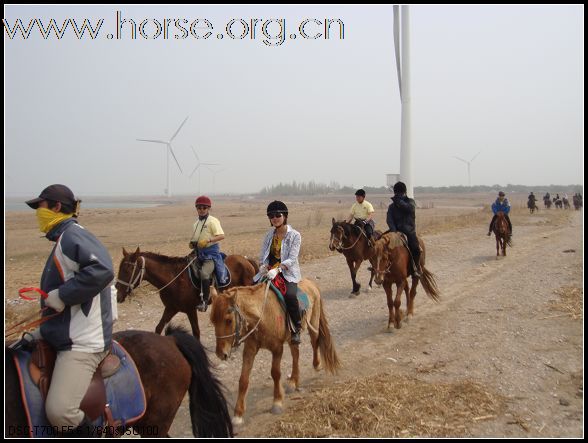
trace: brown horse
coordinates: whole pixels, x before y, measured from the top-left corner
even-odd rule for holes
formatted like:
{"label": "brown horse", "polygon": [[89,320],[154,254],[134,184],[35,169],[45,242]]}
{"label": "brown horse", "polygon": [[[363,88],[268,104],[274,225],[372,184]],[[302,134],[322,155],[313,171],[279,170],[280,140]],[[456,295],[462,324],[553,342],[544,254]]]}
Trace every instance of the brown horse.
{"label": "brown horse", "polygon": [[[197,339],[180,328],[168,327],[164,336],[144,331],[124,331],[113,334],[113,338],[123,345],[131,356],[140,375],[146,398],[146,411],[142,418],[132,426],[134,431],[144,437],[163,437],[167,436],[175,416],[186,394],[189,393],[190,413],[193,434],[197,437],[233,437],[232,425],[222,385],[211,370],[211,364],[203,347]],[[8,430],[25,433],[28,425],[23,403],[21,398],[19,381],[11,350],[5,347],[5,435],[9,435]]]}
{"label": "brown horse", "polygon": [[[413,316],[414,301],[418,284],[420,279],[428,296],[435,301],[439,301],[439,291],[434,276],[425,267],[425,246],[422,239],[418,238],[422,252],[419,260],[422,271],[422,278],[412,276],[412,285],[409,292],[408,284],[409,266],[411,260],[409,251],[402,241],[401,234],[394,232],[388,232],[375,242],[375,254],[370,260],[377,284],[382,284],[386,293],[389,312],[388,331],[391,331],[391,323],[398,330],[401,326],[401,315],[400,308],[402,291],[405,290],[407,305],[407,320]],[[396,284],[396,298],[392,298],[392,284]]]}
{"label": "brown horse", "polygon": [[499,254],[499,250],[502,249],[502,255],[506,257],[506,246],[512,246],[511,241],[508,222],[505,217],[504,213],[501,211],[497,211],[497,217],[493,226],[493,231],[495,235],[496,241],[496,249],[497,253],[496,256],[498,260]]}
{"label": "brown horse", "polygon": [[[337,221],[333,218],[330,238],[329,249],[332,251],[336,250],[345,256],[351,275],[353,287],[351,294],[356,296],[360,294],[361,285],[356,280],[356,275],[363,261],[368,260],[374,255],[374,249],[369,244],[367,237],[364,230],[358,226],[344,221]],[[374,276],[372,271],[370,278],[368,291],[372,289],[372,283]]]}
{"label": "brown horse", "polygon": [[[239,382],[239,391],[234,413],[233,424],[242,424],[245,410],[245,400],[249,385],[250,372],[256,355],[260,349],[268,349],[272,354],[272,364],[271,373],[274,383],[274,399],[271,413],[281,414],[284,394],[280,381],[281,375],[280,368],[284,343],[289,340],[291,333],[285,322],[286,315],[275,295],[267,284],[261,283],[251,287],[232,288],[222,294],[214,295],[210,317],[215,329],[216,339],[216,355],[222,360],[228,359],[233,348],[244,342],[242,370]],[[310,301],[310,306],[302,319],[303,329],[308,328],[313,350],[313,366],[316,371],[320,369],[319,349],[327,370],[333,374],[341,366],[332,340],[319,291],[315,284],[306,278],[299,282],[299,288],[307,294]],[[287,391],[299,388],[299,345],[290,345],[292,357],[292,373],[287,383]]]}
{"label": "brown horse", "polygon": [[[119,266],[118,278],[115,286],[117,290],[117,302],[122,303],[125,299],[144,279],[157,288],[161,299],[165,307],[164,312],[155,330],[159,335],[166,324],[179,312],[185,313],[190,321],[193,335],[199,339],[200,333],[196,308],[200,300],[200,290],[194,287],[187,272],[188,262],[187,257],[170,257],[150,252],[141,252],[139,248],[133,253],[128,253],[123,247],[123,257]],[[257,264],[252,260],[240,255],[228,255],[225,262],[231,274],[231,283],[227,287],[252,285],[254,276],[258,270]]]}

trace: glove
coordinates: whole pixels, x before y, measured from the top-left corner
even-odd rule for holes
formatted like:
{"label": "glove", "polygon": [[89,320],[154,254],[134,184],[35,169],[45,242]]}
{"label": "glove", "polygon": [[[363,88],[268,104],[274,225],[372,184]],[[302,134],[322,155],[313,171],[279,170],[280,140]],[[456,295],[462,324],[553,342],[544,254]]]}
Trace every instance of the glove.
{"label": "glove", "polygon": [[207,239],[200,239],[198,242],[198,247],[202,249],[203,248],[207,247],[209,243]]}
{"label": "glove", "polygon": [[10,345],[9,344],[9,348],[15,350],[21,350],[31,351],[33,346],[34,342],[42,338],[39,327],[36,329],[30,332],[25,332],[21,339]]}
{"label": "glove", "polygon": [[268,269],[267,265],[264,264],[260,266],[259,270],[259,274],[262,275],[266,275],[268,271]]}
{"label": "glove", "polygon": [[190,241],[189,244],[189,249],[196,249],[197,245],[197,242],[193,241]]}
{"label": "glove", "polygon": [[268,271],[266,275],[266,276],[269,280],[273,280],[277,275],[280,271],[280,270],[279,266],[278,268],[274,268]]}
{"label": "glove", "polygon": [[59,296],[59,289],[54,289],[48,293],[48,297],[43,301],[45,301],[45,305],[50,307],[53,309],[58,312],[62,312],[64,310],[65,306],[65,305]]}

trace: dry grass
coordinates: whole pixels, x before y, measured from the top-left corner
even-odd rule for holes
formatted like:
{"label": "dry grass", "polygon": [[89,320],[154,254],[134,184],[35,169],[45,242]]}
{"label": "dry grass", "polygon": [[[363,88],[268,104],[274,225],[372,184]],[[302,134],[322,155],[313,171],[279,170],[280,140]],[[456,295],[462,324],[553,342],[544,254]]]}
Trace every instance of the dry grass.
{"label": "dry grass", "polygon": [[313,437],[467,437],[469,428],[480,420],[492,419],[504,412],[506,403],[503,397],[489,392],[481,385],[468,381],[456,383],[429,383],[412,378],[396,376],[392,374],[379,374],[375,376],[336,383],[333,387],[321,389],[304,399],[272,425],[266,437],[291,437],[296,438]]}
{"label": "dry grass", "polygon": [[554,291],[560,298],[556,301],[552,301],[550,308],[551,310],[560,311],[569,314],[574,320],[583,318],[583,289],[573,286],[564,286]]}

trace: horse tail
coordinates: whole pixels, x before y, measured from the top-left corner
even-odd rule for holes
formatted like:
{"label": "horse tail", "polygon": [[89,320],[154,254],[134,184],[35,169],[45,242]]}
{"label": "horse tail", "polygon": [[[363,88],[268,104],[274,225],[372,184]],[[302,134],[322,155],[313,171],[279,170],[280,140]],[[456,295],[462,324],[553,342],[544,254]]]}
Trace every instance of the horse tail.
{"label": "horse tail", "polygon": [[189,391],[190,414],[191,418],[193,436],[198,437],[233,437],[233,428],[222,386],[220,382],[210,369],[211,365],[204,348],[199,340],[182,328],[175,326],[167,326],[165,336],[172,335],[179,349],[191,366],[192,376]]}
{"label": "horse tail", "polygon": [[319,327],[318,342],[319,349],[325,365],[326,370],[332,374],[336,374],[341,365],[334,346],[330,332],[328,322],[323,307],[323,301],[319,296],[318,300],[320,305]]}
{"label": "horse tail", "polygon": [[508,232],[505,236],[505,240],[506,244],[510,247],[512,247],[511,235]]}
{"label": "horse tail", "polygon": [[259,271],[259,267],[257,263],[254,259],[250,258],[251,257],[244,256],[246,260],[250,262],[252,265],[255,271],[255,273],[256,275]]}
{"label": "horse tail", "polygon": [[435,279],[434,275],[423,266],[422,266],[422,276],[420,280],[425,291],[428,296],[435,301],[440,301],[440,292]]}

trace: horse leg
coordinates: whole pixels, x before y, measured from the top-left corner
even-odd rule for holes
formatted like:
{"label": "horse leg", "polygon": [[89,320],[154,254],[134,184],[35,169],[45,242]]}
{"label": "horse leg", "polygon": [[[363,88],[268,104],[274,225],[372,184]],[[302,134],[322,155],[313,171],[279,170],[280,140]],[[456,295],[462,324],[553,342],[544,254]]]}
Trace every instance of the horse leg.
{"label": "horse leg", "polygon": [[[280,381],[281,377],[281,362],[283,351],[283,344],[282,344],[272,351],[272,360],[271,375],[274,382],[274,399],[271,411],[272,414],[282,414],[283,410],[283,402],[284,392]],[[293,374],[298,371],[297,365],[298,359],[294,360],[294,353],[293,356]]]}
{"label": "horse leg", "polygon": [[401,328],[401,310],[400,312],[402,294],[407,283],[405,278],[401,283],[397,283],[397,289],[396,296],[394,302],[395,313],[394,322],[396,330]]}
{"label": "horse leg", "polygon": [[417,287],[420,280],[416,277],[412,277],[412,282],[411,287],[409,292],[408,288],[408,284],[406,284],[405,288],[407,299],[407,314],[406,321],[408,322],[413,316],[414,305],[414,301],[416,296]]}
{"label": "horse leg", "polygon": [[356,278],[357,270],[359,266],[356,267],[354,260],[350,258],[346,258],[349,267],[352,280],[353,288],[351,294],[354,295],[359,295],[361,285],[356,282]]}
{"label": "horse leg", "polygon": [[200,340],[200,333],[198,321],[197,312],[194,310],[192,310],[186,313],[187,316],[191,325],[192,330],[192,334],[199,340]]}
{"label": "horse leg", "polygon": [[299,379],[300,375],[299,370],[299,345],[290,345],[290,350],[292,358],[292,370],[291,374],[288,378],[286,384],[286,393],[291,393],[299,389]]}
{"label": "horse leg", "polygon": [[500,239],[498,235],[496,235],[496,259],[500,258],[499,257],[500,243]]}
{"label": "horse leg", "polygon": [[178,311],[175,309],[169,307],[165,307],[164,312],[157,326],[156,325],[155,333],[161,335],[161,333],[165,325],[170,322],[173,317],[175,316]]}
{"label": "horse leg", "polygon": [[387,303],[389,311],[389,317],[388,321],[387,330],[388,332],[392,332],[391,325],[393,323],[394,315],[394,306],[392,297],[392,293],[391,282],[387,282],[385,281],[383,286],[386,293],[387,299]]}
{"label": "horse leg", "polygon": [[243,417],[246,407],[246,397],[249,386],[249,379],[254,360],[258,350],[257,344],[250,340],[246,340],[243,352],[243,358],[241,375],[239,381],[239,389],[238,396],[234,410],[233,425],[239,425],[243,423]]}
{"label": "horse leg", "polygon": [[505,256],[506,256],[506,249],[507,243],[506,238],[503,238],[502,241],[502,255]]}
{"label": "horse leg", "polygon": [[368,292],[369,292],[373,289],[372,284],[373,281],[375,276],[375,273],[372,267],[372,269],[368,286]]}

